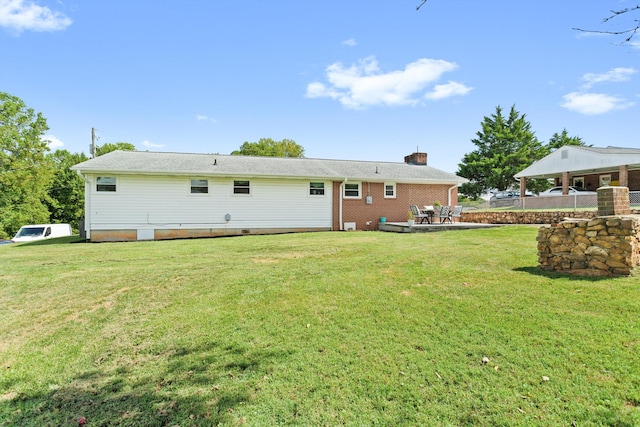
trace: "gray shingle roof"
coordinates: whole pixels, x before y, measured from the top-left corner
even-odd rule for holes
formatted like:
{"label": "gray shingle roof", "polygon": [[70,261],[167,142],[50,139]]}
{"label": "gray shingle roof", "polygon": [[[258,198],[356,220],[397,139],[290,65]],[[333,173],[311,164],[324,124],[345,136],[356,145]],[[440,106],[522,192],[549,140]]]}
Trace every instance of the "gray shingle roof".
{"label": "gray shingle roof", "polygon": [[307,178],[341,180],[345,179],[375,181],[380,182],[389,181],[413,183],[445,183],[455,185],[467,181],[465,179],[429,166],[389,162],[267,157],[237,156],[214,154],[201,154],[131,151],[115,151],[75,165],[71,169],[86,173],[141,174],[239,177],[258,177]]}

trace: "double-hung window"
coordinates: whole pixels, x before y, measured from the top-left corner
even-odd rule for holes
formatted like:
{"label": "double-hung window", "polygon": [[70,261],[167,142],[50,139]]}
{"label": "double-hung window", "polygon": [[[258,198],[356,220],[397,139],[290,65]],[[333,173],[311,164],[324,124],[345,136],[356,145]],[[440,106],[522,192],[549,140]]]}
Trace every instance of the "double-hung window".
{"label": "double-hung window", "polygon": [[325,192],[324,182],[310,182],[309,185],[309,195],[316,196],[322,196],[326,193]]}
{"label": "double-hung window", "polygon": [[359,183],[345,183],[344,186],[344,198],[361,198],[360,193],[361,195],[360,187],[361,189],[361,184]]}
{"label": "double-hung window", "polygon": [[96,180],[96,191],[101,192],[116,192],[116,177],[110,176],[98,176]]}
{"label": "double-hung window", "polygon": [[250,181],[246,180],[234,180],[233,189],[233,194],[240,194],[249,195],[250,193]]}
{"label": "double-hung window", "polygon": [[191,179],[191,194],[207,194],[208,192],[208,180],[206,179]]}
{"label": "double-hung window", "polygon": [[384,198],[396,198],[396,184],[394,183],[385,183],[384,186]]}

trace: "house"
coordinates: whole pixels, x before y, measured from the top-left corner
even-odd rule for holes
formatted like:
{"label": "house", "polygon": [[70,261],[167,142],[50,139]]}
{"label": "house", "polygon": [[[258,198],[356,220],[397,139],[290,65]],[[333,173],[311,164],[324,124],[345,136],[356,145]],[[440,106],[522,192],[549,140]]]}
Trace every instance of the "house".
{"label": "house", "polygon": [[71,167],[85,180],[85,229],[87,239],[96,242],[145,240],[353,229],[375,230],[381,217],[386,217],[388,221],[406,221],[410,204],[424,205],[439,201],[449,205],[457,203],[457,186],[467,180],[428,166],[426,153],[414,153],[406,157],[403,163],[386,162],[264,157],[130,151],[115,151]]}
{"label": "house", "polygon": [[553,179],[555,186],[564,186],[565,195],[569,185],[591,191],[603,186],[621,186],[628,187],[630,191],[640,191],[640,149],[634,148],[609,147],[603,148],[579,146],[563,146],[515,175],[516,178],[520,179],[522,192],[527,178],[540,178]]}

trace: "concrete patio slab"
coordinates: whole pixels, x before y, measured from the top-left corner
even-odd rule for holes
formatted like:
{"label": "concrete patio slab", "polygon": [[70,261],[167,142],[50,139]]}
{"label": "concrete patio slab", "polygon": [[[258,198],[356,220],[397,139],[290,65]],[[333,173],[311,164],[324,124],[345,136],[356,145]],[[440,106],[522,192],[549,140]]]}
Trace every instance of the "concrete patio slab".
{"label": "concrete patio slab", "polygon": [[453,230],[459,230],[480,229],[501,227],[505,224],[493,224],[471,223],[460,222],[450,223],[443,223],[423,224],[417,223],[410,227],[407,222],[386,222],[378,224],[378,230],[381,231],[401,233],[410,233],[431,232]]}

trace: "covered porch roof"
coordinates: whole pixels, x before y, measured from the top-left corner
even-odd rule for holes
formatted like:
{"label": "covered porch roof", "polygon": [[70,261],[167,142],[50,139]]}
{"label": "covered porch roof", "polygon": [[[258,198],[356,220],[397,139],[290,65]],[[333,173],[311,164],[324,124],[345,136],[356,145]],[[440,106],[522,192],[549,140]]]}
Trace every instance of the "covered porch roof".
{"label": "covered porch roof", "polygon": [[640,148],[632,148],[610,147],[603,148],[578,146],[564,146],[531,165],[515,175],[515,178],[560,178],[566,172],[573,174],[590,174],[612,172],[617,172],[621,166],[627,166],[629,170],[640,169]]}

